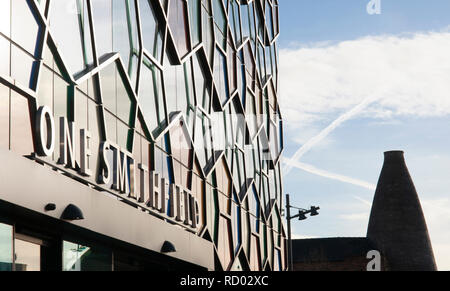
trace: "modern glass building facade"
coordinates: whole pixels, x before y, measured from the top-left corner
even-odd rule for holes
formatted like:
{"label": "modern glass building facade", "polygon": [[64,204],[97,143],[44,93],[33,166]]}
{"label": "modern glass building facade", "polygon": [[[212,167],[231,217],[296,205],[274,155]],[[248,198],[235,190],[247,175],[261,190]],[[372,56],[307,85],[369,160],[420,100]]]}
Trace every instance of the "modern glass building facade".
{"label": "modern glass building facade", "polygon": [[[283,148],[282,119],[277,99],[278,85],[277,49],[276,42],[279,33],[278,0],[0,0],[0,158],[3,163],[0,174],[0,270],[149,270],[153,269],[286,270],[286,239],[282,218],[282,183],[280,159]],[[70,203],[83,212],[83,218],[66,216],[64,211]],[[168,241],[177,251],[162,254],[161,246]]]}

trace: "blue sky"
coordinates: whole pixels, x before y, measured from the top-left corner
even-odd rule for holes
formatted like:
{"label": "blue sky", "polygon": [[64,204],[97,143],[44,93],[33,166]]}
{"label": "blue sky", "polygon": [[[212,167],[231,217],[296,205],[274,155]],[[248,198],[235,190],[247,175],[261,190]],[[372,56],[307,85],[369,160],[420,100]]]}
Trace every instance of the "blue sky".
{"label": "blue sky", "polygon": [[[405,151],[406,161],[422,202],[439,269],[450,270],[450,147],[450,81],[450,0],[382,0],[382,14],[369,16],[366,11],[367,0],[280,0],[281,35],[279,40],[281,81],[280,86],[280,99],[285,121],[286,141],[285,158],[291,161],[295,153],[301,152],[295,162],[302,163],[300,168],[292,168],[284,178],[285,192],[293,194],[293,204],[300,207],[321,206],[321,215],[303,222],[293,221],[293,233],[298,237],[365,236],[374,192],[371,186],[376,185],[383,161],[383,151],[400,149]],[[345,178],[331,179],[329,173],[336,175]],[[347,179],[362,181],[354,184]]]}

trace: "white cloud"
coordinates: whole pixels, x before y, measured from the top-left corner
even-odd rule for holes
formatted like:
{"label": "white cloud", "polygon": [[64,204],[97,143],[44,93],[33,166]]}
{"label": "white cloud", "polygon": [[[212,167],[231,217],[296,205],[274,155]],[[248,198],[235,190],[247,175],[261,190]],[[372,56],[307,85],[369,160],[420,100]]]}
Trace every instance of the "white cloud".
{"label": "white cloud", "polygon": [[280,97],[287,126],[291,128],[308,127],[311,123],[339,113],[360,104],[363,100],[374,97],[378,103],[365,109],[365,113],[373,117],[384,118],[401,115],[429,117],[450,114],[450,32],[430,32],[404,36],[373,36],[326,46],[322,45],[280,50],[280,73],[283,77],[280,81]]}

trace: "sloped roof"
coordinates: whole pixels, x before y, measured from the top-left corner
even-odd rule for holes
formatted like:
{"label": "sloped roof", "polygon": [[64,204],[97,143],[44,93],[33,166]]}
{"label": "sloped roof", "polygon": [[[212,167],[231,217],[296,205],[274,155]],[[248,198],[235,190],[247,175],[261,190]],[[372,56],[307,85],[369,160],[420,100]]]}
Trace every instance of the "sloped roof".
{"label": "sloped roof", "polygon": [[355,257],[365,257],[369,251],[374,249],[368,238],[325,238],[321,239],[308,239],[292,240],[293,258],[294,263],[328,262],[335,261],[343,261],[348,258]]}

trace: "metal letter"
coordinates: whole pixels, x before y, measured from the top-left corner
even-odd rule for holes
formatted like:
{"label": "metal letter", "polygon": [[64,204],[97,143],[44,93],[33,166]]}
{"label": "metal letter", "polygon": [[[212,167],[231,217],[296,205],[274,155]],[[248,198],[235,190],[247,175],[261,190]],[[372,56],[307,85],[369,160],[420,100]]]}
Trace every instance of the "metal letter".
{"label": "metal letter", "polygon": [[160,185],[161,181],[159,179],[159,174],[152,171],[150,174],[150,194],[148,200],[149,201],[146,201],[147,206],[148,206],[154,209],[158,209],[158,202],[157,202],[161,192]]}
{"label": "metal letter", "polygon": [[177,215],[176,220],[184,223],[185,219],[185,202],[184,198],[185,192],[183,188],[182,190],[177,193],[177,205],[178,203],[177,211]]}
{"label": "metal letter", "polygon": [[129,174],[128,167],[128,159],[131,156],[118,148],[114,147],[113,152],[114,150],[114,167],[113,184],[113,188],[119,192],[128,194],[129,185],[128,174]]}
{"label": "metal letter", "polygon": [[189,199],[190,205],[189,210],[190,208],[189,214],[190,212],[191,227],[194,229],[198,228],[197,227],[197,214],[196,207],[198,207],[198,205],[196,205],[196,201],[194,197],[191,195],[189,195]]}
{"label": "metal letter", "polygon": [[67,122],[66,117],[60,117],[60,156],[59,163],[67,167],[74,169],[76,168],[75,154],[74,131],[75,126],[74,122]]}
{"label": "metal letter", "polygon": [[138,167],[140,171],[140,193],[138,201],[140,203],[145,203],[149,194],[147,190],[148,189],[147,184],[148,186],[148,181],[147,177],[148,173],[148,167],[142,164],[139,164]]}
{"label": "metal letter", "polygon": [[169,205],[169,201],[170,197],[169,196],[169,190],[170,186],[169,182],[166,178],[162,178],[161,181],[161,193],[159,201],[158,201],[160,205],[159,206],[157,209],[158,210],[163,214],[167,214],[167,212]]}
{"label": "metal letter", "polygon": [[183,193],[183,198],[182,198],[184,201],[184,223],[185,225],[189,225],[190,223],[189,218],[190,220],[189,213],[190,199],[189,201],[190,192],[186,190],[184,190]]}
{"label": "metal letter", "polygon": [[171,184],[170,186],[169,195],[170,199],[169,200],[169,211],[168,215],[170,218],[174,218],[177,216],[178,208],[177,196],[180,191],[180,187],[174,184]]}
{"label": "metal letter", "polygon": [[101,143],[100,148],[100,170],[99,179],[98,179],[100,184],[107,184],[110,182],[110,178],[111,174],[109,161],[107,156],[107,152],[110,148],[109,142],[105,141]]}
{"label": "metal letter", "polygon": [[89,158],[91,157],[92,153],[89,146],[89,139],[92,137],[90,132],[85,129],[81,129],[80,132],[80,174],[84,176],[88,177],[92,176],[92,172],[89,166]]}
{"label": "metal letter", "polygon": [[[52,155],[54,151],[55,143],[55,131],[54,120],[50,108],[46,106],[41,106],[37,112],[36,119],[36,126],[35,130],[36,132],[37,154],[42,157],[48,157]],[[48,132],[46,138],[44,135],[44,128]]]}

